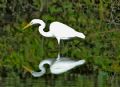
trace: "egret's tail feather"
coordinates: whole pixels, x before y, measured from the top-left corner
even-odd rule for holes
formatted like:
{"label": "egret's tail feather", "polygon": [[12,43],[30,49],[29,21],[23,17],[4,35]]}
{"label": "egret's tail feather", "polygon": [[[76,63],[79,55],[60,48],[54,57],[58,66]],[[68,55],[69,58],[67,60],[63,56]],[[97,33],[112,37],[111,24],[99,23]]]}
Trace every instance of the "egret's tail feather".
{"label": "egret's tail feather", "polygon": [[77,31],[76,35],[77,37],[85,39],[85,35],[82,33],[78,33]]}
{"label": "egret's tail feather", "polygon": [[85,63],[85,60],[79,60],[77,63],[77,65],[81,65]]}

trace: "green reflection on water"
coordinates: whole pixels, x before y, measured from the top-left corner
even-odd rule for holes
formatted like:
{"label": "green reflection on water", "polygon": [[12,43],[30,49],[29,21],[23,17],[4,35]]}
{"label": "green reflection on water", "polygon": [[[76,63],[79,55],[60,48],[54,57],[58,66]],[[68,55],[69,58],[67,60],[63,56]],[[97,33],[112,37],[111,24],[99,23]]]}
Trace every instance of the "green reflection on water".
{"label": "green reflection on water", "polygon": [[97,74],[86,75],[71,73],[67,74],[69,73],[58,75],[54,75],[46,74],[45,76],[38,78],[30,78],[32,77],[24,78],[20,79],[19,77],[9,78],[0,78],[0,87],[120,87],[120,76],[115,74],[113,75],[111,75],[105,72],[101,71]]}

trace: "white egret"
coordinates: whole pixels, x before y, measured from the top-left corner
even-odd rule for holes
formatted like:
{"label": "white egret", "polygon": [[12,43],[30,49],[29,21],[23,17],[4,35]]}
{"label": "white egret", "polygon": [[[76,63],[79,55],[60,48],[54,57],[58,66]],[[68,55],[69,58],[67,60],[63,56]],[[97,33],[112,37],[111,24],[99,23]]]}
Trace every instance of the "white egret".
{"label": "white egret", "polygon": [[40,34],[46,37],[55,37],[57,40],[58,44],[60,44],[60,40],[65,40],[75,37],[77,37],[85,39],[85,35],[82,33],[76,31],[72,28],[62,23],[55,21],[57,22],[52,22],[49,27],[49,31],[47,32],[43,31],[46,25],[45,22],[41,21],[43,20],[37,19],[33,19],[29,24],[24,27],[24,29],[30,26],[35,24],[39,24],[39,30]]}
{"label": "white egret", "polygon": [[60,74],[72,69],[77,66],[81,65],[85,63],[85,60],[78,60],[78,61],[70,59],[71,58],[60,57],[56,59],[47,59],[42,61],[39,65],[40,72],[37,72],[30,69],[24,66],[24,68],[28,71],[35,77],[39,77],[43,75],[43,73],[44,75],[46,71],[44,65],[47,64],[50,66],[50,72],[53,74]]}

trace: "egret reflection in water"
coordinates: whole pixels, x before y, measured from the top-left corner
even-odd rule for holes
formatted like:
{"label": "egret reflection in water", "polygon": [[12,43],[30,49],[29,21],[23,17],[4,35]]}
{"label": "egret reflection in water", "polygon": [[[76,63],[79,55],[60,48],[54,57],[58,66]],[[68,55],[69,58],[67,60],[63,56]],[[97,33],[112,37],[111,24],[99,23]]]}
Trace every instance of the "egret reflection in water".
{"label": "egret reflection in water", "polygon": [[46,71],[44,65],[47,64],[50,66],[50,72],[53,74],[60,74],[72,69],[76,67],[85,63],[85,60],[75,60],[65,57],[61,57],[58,55],[59,56],[55,59],[51,58],[52,59],[46,59],[40,62],[39,67],[40,70],[41,71],[37,72],[28,68],[24,66],[24,68],[28,71],[35,77],[39,77],[43,75],[43,73],[44,75]]}

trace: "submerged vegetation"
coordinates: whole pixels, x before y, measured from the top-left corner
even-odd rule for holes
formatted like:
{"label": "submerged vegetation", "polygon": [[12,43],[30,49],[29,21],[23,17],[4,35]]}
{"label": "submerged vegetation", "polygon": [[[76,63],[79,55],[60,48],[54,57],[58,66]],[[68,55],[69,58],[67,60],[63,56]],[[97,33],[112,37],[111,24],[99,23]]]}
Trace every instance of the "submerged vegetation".
{"label": "submerged vegetation", "polygon": [[0,38],[0,72],[1,76],[5,76],[9,74],[14,75],[13,73],[20,75],[23,75],[25,71],[22,67],[23,65],[31,67],[37,70],[38,70],[38,65],[41,60],[47,58],[56,58],[59,50],[58,47],[57,41],[53,38],[46,38],[40,35],[38,31],[38,27],[36,26],[28,28],[30,29],[23,30],[23,28],[31,19],[36,18],[41,19],[45,21],[47,25],[46,30],[47,32],[49,28],[49,24],[54,21],[59,21],[68,25],[75,29],[77,31],[82,32],[86,35],[86,39],[82,40],[78,38],[72,39],[68,41],[62,41],[61,44],[61,55],[63,56],[70,57],[76,59],[84,59],[87,61],[85,65],[83,65],[83,68],[77,69],[76,72],[86,72],[98,70],[103,70],[109,72],[120,73],[120,29],[119,31],[120,25],[120,1],[118,0],[64,0],[66,1],[60,0],[1,0],[0,3]]}

